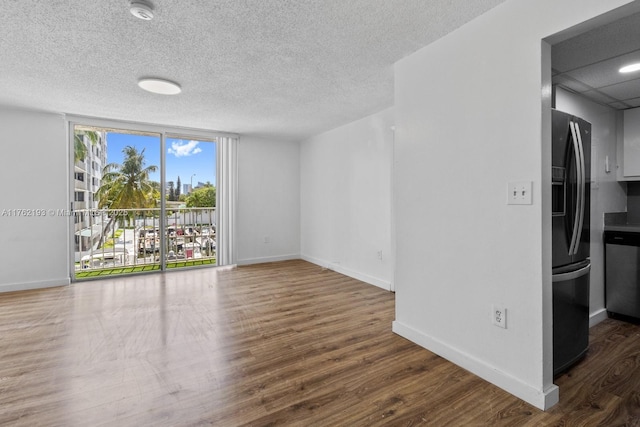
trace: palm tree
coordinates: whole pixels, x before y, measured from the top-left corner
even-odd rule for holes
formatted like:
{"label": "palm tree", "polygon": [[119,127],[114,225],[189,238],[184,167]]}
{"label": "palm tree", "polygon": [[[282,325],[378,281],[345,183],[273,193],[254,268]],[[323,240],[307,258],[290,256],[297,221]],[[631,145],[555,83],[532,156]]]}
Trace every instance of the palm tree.
{"label": "palm tree", "polygon": [[155,206],[156,200],[155,187],[149,179],[149,175],[159,169],[154,164],[145,168],[144,149],[140,152],[134,147],[128,146],[123,149],[125,157],[122,165],[115,163],[108,164],[103,168],[102,183],[96,194],[99,200],[99,208],[116,209],[151,208]]}
{"label": "palm tree", "polygon": [[[151,208],[155,206],[159,193],[157,183],[149,180],[149,175],[159,169],[154,164],[145,168],[144,149],[140,152],[134,147],[128,146],[123,149],[125,158],[122,164],[112,163],[108,164],[103,168],[102,183],[95,196],[99,199],[98,208],[119,209]],[[110,218],[103,232],[103,237],[114,221],[116,216]],[[133,217],[133,211],[128,215],[130,222]]]}
{"label": "palm tree", "polygon": [[82,130],[80,131],[76,131],[74,135],[74,162],[83,161],[85,160],[88,152],[87,146],[85,145],[84,136],[87,136],[92,145],[96,145],[99,139],[99,135],[97,131],[88,131]]}

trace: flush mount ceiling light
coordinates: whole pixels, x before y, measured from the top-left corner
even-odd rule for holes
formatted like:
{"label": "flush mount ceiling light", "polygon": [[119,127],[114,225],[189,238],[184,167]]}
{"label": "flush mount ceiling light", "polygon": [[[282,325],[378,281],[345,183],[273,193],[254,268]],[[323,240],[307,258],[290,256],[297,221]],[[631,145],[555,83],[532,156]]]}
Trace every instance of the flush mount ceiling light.
{"label": "flush mount ceiling light", "polygon": [[619,69],[619,72],[622,73],[628,73],[640,70],[640,63],[635,63],[623,67]]}
{"label": "flush mount ceiling light", "polygon": [[143,78],[138,81],[138,86],[143,89],[149,92],[157,94],[168,95],[173,95],[181,93],[181,88],[179,84],[167,80],[155,78]]}
{"label": "flush mount ceiling light", "polygon": [[133,1],[130,5],[130,11],[132,15],[138,18],[145,20],[150,20],[154,18],[152,6],[150,3],[143,1]]}

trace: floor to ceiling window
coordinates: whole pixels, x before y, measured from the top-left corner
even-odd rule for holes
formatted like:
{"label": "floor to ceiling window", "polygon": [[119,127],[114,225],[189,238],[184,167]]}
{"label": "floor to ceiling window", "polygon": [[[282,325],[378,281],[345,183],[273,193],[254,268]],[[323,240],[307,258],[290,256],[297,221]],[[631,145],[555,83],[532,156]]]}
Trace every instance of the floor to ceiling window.
{"label": "floor to ceiling window", "polygon": [[[153,126],[146,126],[111,123],[106,127],[102,121],[70,122],[73,178],[71,182],[73,228],[73,252],[72,259],[74,279],[81,279],[169,269],[232,263],[231,249],[232,223],[228,205],[220,216],[218,199],[234,200],[225,193],[233,192],[233,158],[223,154],[232,152],[236,139],[227,135],[218,136],[200,132],[157,129]],[[218,181],[227,182],[226,188],[218,188]],[[219,176],[218,170],[226,171],[227,176]],[[223,157],[217,154],[222,149]]]}

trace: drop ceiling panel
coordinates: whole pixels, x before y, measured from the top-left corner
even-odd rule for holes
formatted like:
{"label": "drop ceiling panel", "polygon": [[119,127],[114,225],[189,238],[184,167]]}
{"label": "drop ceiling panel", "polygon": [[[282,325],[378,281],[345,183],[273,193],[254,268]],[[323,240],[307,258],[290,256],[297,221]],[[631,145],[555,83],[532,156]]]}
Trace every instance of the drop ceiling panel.
{"label": "drop ceiling panel", "polygon": [[630,15],[565,40],[552,46],[552,65],[554,72],[552,79],[553,84],[580,94],[596,102],[617,109],[625,109],[637,107],[640,96],[640,72],[625,74],[618,73],[621,67],[633,62],[640,62],[640,14],[634,10]]}
{"label": "drop ceiling panel", "polygon": [[599,103],[610,104],[615,102],[619,99],[609,95],[594,89],[594,90],[584,92],[581,94],[588,98]]}
{"label": "drop ceiling panel", "polygon": [[602,88],[598,89],[602,92],[616,99],[624,101],[640,97],[640,79],[636,79]]}
{"label": "drop ceiling panel", "polygon": [[636,13],[586,32],[578,36],[557,44],[553,46],[552,55],[553,67],[562,72],[582,67],[615,57],[638,49],[638,41],[640,41],[640,13]]}
{"label": "drop ceiling panel", "polygon": [[632,99],[626,101],[626,102],[629,106],[633,108],[640,107],[640,97]]}
{"label": "drop ceiling panel", "polygon": [[614,102],[609,104],[610,107],[615,109],[619,109],[621,110],[629,108],[630,104],[621,102]]}
{"label": "drop ceiling panel", "polygon": [[568,72],[563,74],[581,82],[593,88],[599,88],[625,82],[630,79],[636,78],[634,74],[625,73],[625,74],[619,72],[620,68],[631,63],[640,62],[640,51],[635,51],[625,55],[619,56]]}

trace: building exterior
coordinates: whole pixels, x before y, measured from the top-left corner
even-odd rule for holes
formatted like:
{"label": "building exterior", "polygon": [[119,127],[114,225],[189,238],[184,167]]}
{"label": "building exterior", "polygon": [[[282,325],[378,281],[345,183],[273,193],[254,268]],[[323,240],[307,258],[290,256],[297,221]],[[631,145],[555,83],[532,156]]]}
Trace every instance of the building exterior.
{"label": "building exterior", "polygon": [[76,136],[85,147],[85,155],[83,159],[76,159],[74,167],[74,201],[73,205],[75,234],[75,254],[76,262],[80,260],[82,254],[98,244],[103,231],[101,217],[90,213],[98,209],[98,200],[96,195],[101,183],[103,168],[107,160],[107,142],[104,132],[92,131],[96,137],[91,139],[87,131],[76,131]]}

